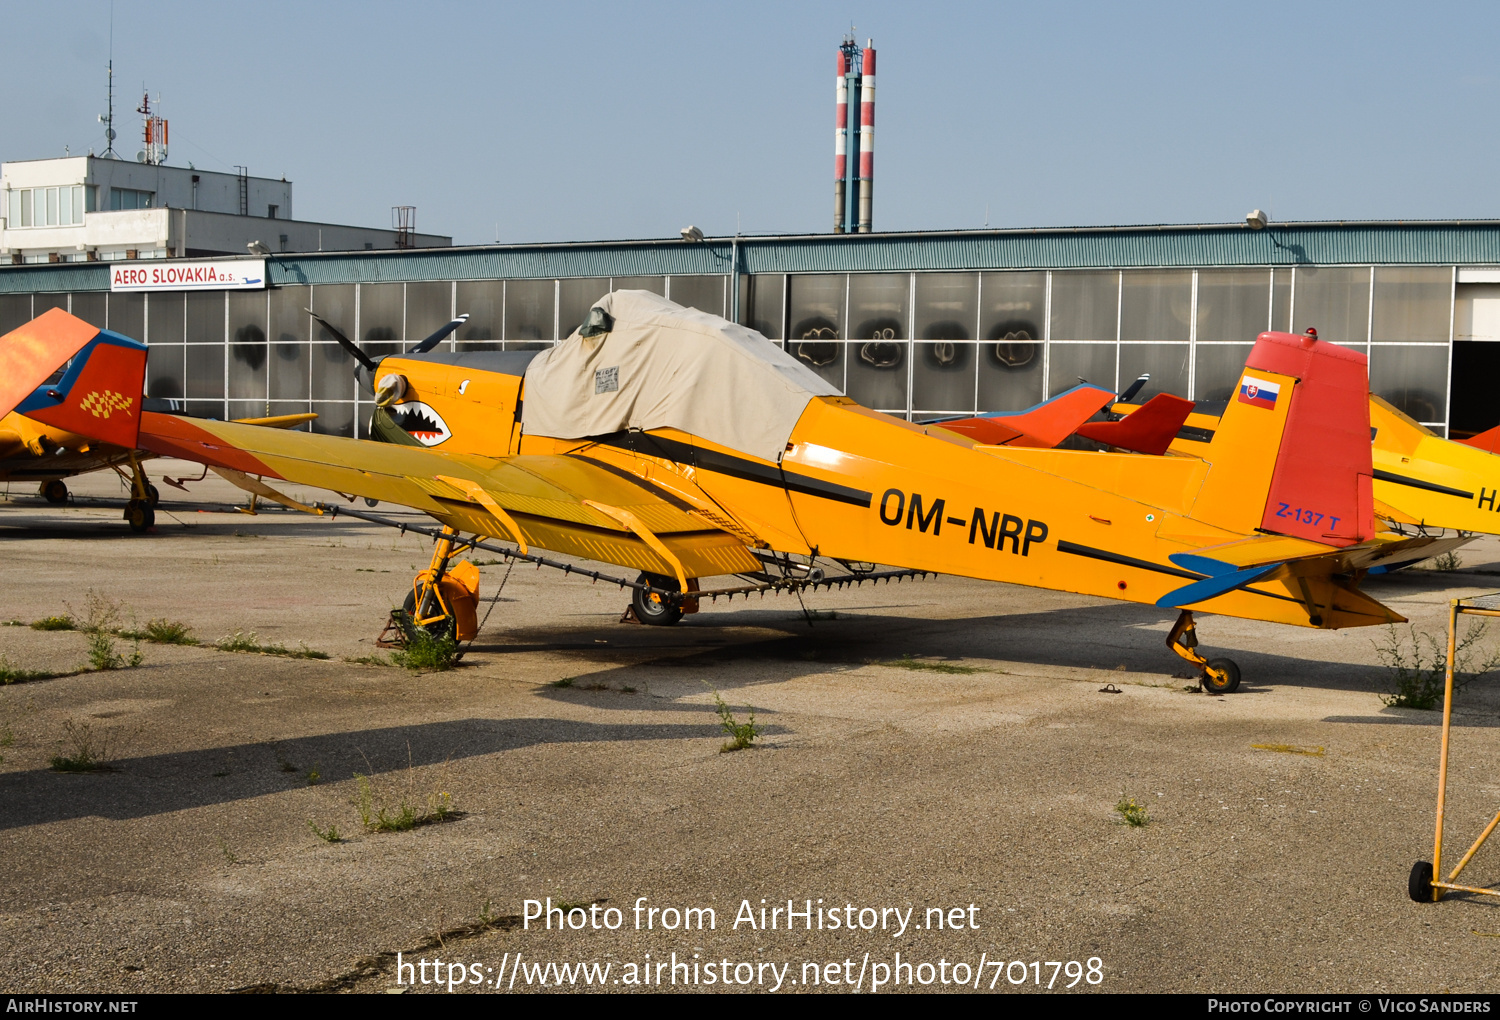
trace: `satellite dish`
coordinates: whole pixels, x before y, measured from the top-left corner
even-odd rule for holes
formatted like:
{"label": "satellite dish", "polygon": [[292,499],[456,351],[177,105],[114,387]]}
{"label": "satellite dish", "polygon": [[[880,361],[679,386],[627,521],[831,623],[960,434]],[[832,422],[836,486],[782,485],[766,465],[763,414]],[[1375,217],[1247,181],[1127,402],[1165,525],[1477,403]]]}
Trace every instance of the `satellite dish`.
{"label": "satellite dish", "polygon": [[136,157],[136,161],[142,163],[146,163],[146,154],[144,150],[142,150],[137,153]]}
{"label": "satellite dish", "polygon": [[116,137],[116,132],[111,128],[107,128],[105,133],[108,140],[113,141]]}

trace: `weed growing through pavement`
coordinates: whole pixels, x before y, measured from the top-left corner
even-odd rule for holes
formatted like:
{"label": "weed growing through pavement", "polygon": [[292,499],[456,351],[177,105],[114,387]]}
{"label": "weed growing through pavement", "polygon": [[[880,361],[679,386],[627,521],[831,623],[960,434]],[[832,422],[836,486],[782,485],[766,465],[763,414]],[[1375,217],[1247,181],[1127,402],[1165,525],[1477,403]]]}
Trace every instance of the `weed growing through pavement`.
{"label": "weed growing through pavement", "polygon": [[35,621],[30,624],[31,629],[42,631],[69,631],[77,629],[74,619],[67,614],[44,617]]}
{"label": "weed growing through pavement", "polygon": [[413,671],[446,671],[452,669],[458,657],[458,643],[451,634],[446,633],[439,637],[434,636],[421,626],[404,625],[402,629],[405,637],[404,647],[391,652],[391,659],[395,664]]}
{"label": "weed growing through pavement", "polygon": [[64,739],[60,742],[60,753],[51,757],[49,764],[53,771],[68,773],[86,773],[107,770],[110,753],[111,733],[104,729],[96,730],[91,723],[65,720],[63,724]]}
{"label": "weed growing through pavement", "polygon": [[761,734],[762,730],[756,723],[753,708],[748,709],[749,714],[747,723],[739,723],[717,690],[710,688],[713,693],[722,729],[731,737],[719,750],[723,753],[751,748],[755,739]]}
{"label": "weed growing through pavement", "polygon": [[922,671],[956,675],[963,674],[972,674],[984,672],[981,668],[955,665],[945,663],[916,660],[909,654],[904,654],[900,660],[892,660],[879,663],[880,665],[917,671]]}
{"label": "weed growing through pavement", "polygon": [[304,777],[307,785],[312,786],[316,785],[320,782],[321,776],[320,772],[315,767],[307,771]]}
{"label": "weed growing through pavement", "polygon": [[1148,810],[1133,798],[1122,798],[1113,809],[1121,816],[1123,824],[1136,828],[1144,827],[1149,824]]}
{"label": "weed growing through pavement", "polygon": [[84,619],[76,628],[87,636],[89,665],[92,669],[102,671],[139,666],[143,660],[139,637],[134,638],[133,650],[128,659],[117,652],[113,635],[119,630],[120,604],[89,589],[85,594],[86,608]]}
{"label": "weed growing through pavement", "polygon": [[260,644],[256,632],[252,631],[248,633],[237,631],[231,635],[225,636],[215,643],[214,647],[221,651],[262,654],[302,659],[327,660],[331,658],[328,653],[308,648],[305,643],[300,643],[298,648],[290,649],[280,644]]}
{"label": "weed growing through pavement", "polygon": [[[1394,624],[1387,627],[1384,642],[1375,646],[1378,658],[1393,672],[1394,687],[1380,699],[1386,706],[1431,710],[1442,700],[1446,678],[1446,634],[1441,640],[1430,632],[1418,632],[1414,624],[1408,624],[1406,634],[1402,635]],[[1481,653],[1478,645],[1487,630],[1483,621],[1473,621],[1455,645],[1454,664],[1454,689],[1455,697],[1465,687],[1500,667],[1500,651],[1492,650]]]}
{"label": "weed growing through pavement", "polygon": [[394,664],[385,656],[376,653],[366,656],[352,657],[344,656],[344,661],[349,663],[382,666],[390,666]]}
{"label": "weed growing through pavement", "polygon": [[146,640],[153,643],[181,645],[198,645],[198,640],[191,636],[190,628],[180,621],[172,621],[161,617],[148,622],[141,635]]}
{"label": "weed growing through pavement", "polygon": [[319,827],[309,818],[308,825],[312,832],[320,839],[329,843],[337,843],[342,842],[343,838],[335,826],[331,824],[325,829]]}
{"label": "weed growing through pavement", "polygon": [[219,846],[226,862],[232,865],[238,863],[238,858],[232,851],[225,840],[221,837],[219,840]]}
{"label": "weed growing through pavement", "polygon": [[1462,565],[1462,559],[1456,551],[1451,550],[1434,557],[1430,562],[1430,570],[1442,572],[1451,572],[1459,570]]}
{"label": "weed growing through pavement", "polygon": [[0,655],[0,685],[7,685],[34,680],[49,679],[66,674],[45,671],[30,670],[12,666],[6,657]]}
{"label": "weed growing through pavement", "polygon": [[442,823],[454,814],[452,798],[446,790],[429,795],[426,812],[419,814],[417,809],[404,795],[395,807],[376,803],[373,785],[368,776],[356,773],[356,797],[353,802],[363,827],[370,832],[404,832],[419,826]]}
{"label": "weed growing through pavement", "polygon": [[552,682],[548,686],[559,688],[570,688],[576,685],[576,677],[564,677]]}

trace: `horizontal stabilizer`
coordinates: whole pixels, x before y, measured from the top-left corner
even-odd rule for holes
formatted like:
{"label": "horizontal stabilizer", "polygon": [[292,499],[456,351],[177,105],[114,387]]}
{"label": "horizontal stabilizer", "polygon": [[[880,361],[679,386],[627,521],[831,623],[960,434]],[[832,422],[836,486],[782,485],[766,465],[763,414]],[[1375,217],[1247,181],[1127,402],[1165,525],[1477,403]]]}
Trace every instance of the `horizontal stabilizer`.
{"label": "horizontal stabilizer", "polygon": [[1051,449],[1073,434],[1083,423],[1115,399],[1115,394],[1096,386],[1081,384],[1023,412],[986,414],[972,417],[936,421],[931,423],[985,445],[999,445]]}
{"label": "horizontal stabilizer", "polygon": [[6,369],[0,376],[0,417],[15,410],[21,402],[73,357],[100,332],[98,328],[59,309],[52,309],[0,338],[0,358]]}
{"label": "horizontal stabilizer", "polygon": [[1169,559],[1185,568],[1207,573],[1211,568],[1214,572],[1209,576],[1176,589],[1159,598],[1156,603],[1159,607],[1176,608],[1208,600],[1238,589],[1255,581],[1277,569],[1282,564],[1269,564],[1243,569],[1236,569],[1231,565],[1219,563],[1209,558],[1187,554],[1175,554]]}
{"label": "horizontal stabilizer", "polygon": [[1489,453],[1500,453],[1500,426],[1495,427],[1470,438],[1456,441],[1462,444],[1482,450]]}
{"label": "horizontal stabilizer", "polygon": [[16,410],[38,422],[128,449],[137,448],[142,415],[141,409],[147,353],[146,345],[106,330],[100,330],[56,308],[33,321],[32,325],[49,319],[44,332],[52,337],[54,355],[74,342],[57,340],[58,335],[75,338],[90,330],[93,335],[78,348],[61,379],[53,384],[42,383],[18,403]]}
{"label": "horizontal stabilizer", "polygon": [[1193,410],[1193,402],[1174,395],[1162,393],[1156,395],[1121,420],[1108,422],[1085,422],[1076,429],[1078,435],[1124,450],[1159,456],[1165,453]]}

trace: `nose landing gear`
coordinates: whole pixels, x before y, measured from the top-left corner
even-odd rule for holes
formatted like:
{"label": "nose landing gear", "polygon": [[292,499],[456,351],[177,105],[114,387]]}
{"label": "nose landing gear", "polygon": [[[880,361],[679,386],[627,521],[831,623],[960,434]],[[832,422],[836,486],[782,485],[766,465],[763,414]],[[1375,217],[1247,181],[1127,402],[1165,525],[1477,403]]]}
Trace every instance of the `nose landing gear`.
{"label": "nose landing gear", "polygon": [[1231,693],[1238,688],[1241,678],[1239,667],[1233,660],[1226,658],[1207,659],[1196,651],[1198,643],[1192,611],[1182,610],[1166,639],[1167,646],[1197,669],[1200,675],[1200,684],[1206,693],[1218,695]]}

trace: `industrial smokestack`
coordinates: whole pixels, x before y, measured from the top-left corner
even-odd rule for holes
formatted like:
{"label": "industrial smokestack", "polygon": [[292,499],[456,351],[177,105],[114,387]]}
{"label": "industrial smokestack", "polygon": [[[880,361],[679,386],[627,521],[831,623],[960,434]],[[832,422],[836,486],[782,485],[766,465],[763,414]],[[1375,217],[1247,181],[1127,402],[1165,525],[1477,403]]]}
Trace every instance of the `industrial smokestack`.
{"label": "industrial smokestack", "polygon": [[867,233],[872,231],[873,151],[874,139],[875,70],[876,57],[871,38],[863,52],[861,64],[861,122],[859,142],[859,185],[858,232]]}
{"label": "industrial smokestack", "polygon": [[835,233],[845,233],[846,207],[847,153],[848,129],[848,88],[846,76],[848,68],[845,54],[841,48],[837,56],[835,159]]}

